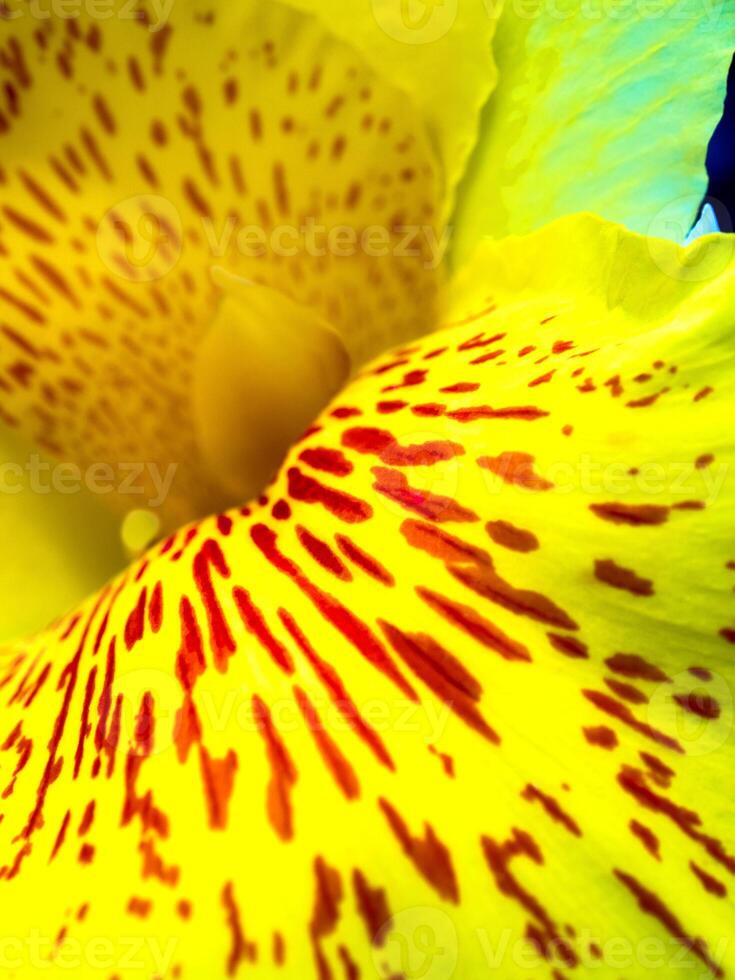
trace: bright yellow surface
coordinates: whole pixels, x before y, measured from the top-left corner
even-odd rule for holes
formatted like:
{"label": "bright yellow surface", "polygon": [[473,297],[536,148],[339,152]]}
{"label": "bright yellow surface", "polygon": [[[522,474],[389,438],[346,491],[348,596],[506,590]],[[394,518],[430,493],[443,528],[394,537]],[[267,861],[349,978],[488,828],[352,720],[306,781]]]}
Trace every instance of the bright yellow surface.
{"label": "bright yellow surface", "polygon": [[708,239],[686,252],[583,216],[485,250],[456,284],[449,322],[440,333],[375,361],[338,398],[290,457],[264,503],[182,530],[54,630],[4,653],[2,767],[6,783],[0,830],[5,977],[315,977],[548,978],[685,977],[732,972],[731,914],[733,809],[728,787],[732,770],[733,508],[733,267],[728,240]]}

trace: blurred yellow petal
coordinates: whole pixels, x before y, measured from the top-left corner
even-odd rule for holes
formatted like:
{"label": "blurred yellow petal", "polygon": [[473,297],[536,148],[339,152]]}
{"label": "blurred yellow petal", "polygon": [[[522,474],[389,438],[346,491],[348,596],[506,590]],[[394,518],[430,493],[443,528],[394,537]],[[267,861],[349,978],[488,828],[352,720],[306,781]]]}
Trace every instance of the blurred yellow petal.
{"label": "blurred yellow petal", "polygon": [[475,144],[481,111],[497,80],[497,72],[491,51],[496,22],[496,4],[490,0],[362,0],[358,3],[346,3],[341,0],[286,0],[292,7],[317,13],[333,32],[355,47],[382,77],[387,78],[409,94],[427,121],[432,138],[443,164],[447,188],[447,205],[451,200],[456,186],[463,176],[469,155]]}
{"label": "blurred yellow petal", "polygon": [[[6,951],[14,978],[140,976],[308,978],[426,976],[475,980],[491,971],[504,978],[725,976],[732,972],[733,809],[727,791],[733,768],[734,504],[735,349],[732,343],[735,268],[730,240],[711,236],[686,251],[586,217],[486,248],[456,285],[451,320],[440,333],[381,358],[345,389],[291,455],[265,501],[182,529],[57,628],[2,654],[4,818],[0,825],[4,934],[17,939]],[[124,957],[135,936],[135,967]]]}
{"label": "blurred yellow petal", "polygon": [[101,496],[113,491],[113,479],[95,481],[75,467],[50,461],[5,427],[0,427],[0,539],[2,543],[2,560],[0,567],[0,641],[7,641],[39,629],[75,605],[119,571],[125,560],[119,536],[119,522],[102,503]]}
{"label": "blurred yellow petal", "polygon": [[210,329],[220,297],[208,273],[214,263],[272,287],[314,310],[339,332],[358,361],[422,330],[435,316],[443,237],[439,228],[440,180],[423,121],[407,96],[385,82],[345,43],[334,38],[312,17],[268,1],[212,5],[199,0],[138,5],[116,0],[102,19],[86,8],[78,17],[37,18],[25,4],[8,4],[0,61],[0,247],[5,270],[0,295],[0,358],[4,411],[44,450],[83,466],[132,460],[178,471],[160,512],[169,527],[210,509],[219,489],[194,438],[191,371],[199,343]]}
{"label": "blurred yellow petal", "polygon": [[456,219],[457,259],[466,257],[481,237],[528,232],[561,215],[590,210],[642,233],[683,242],[708,184],[704,161],[707,144],[721,113],[735,30],[735,8],[729,0],[706,2],[614,3],[596,2],[544,3],[539,0],[520,0],[507,4],[500,19],[494,45],[501,80],[484,113],[480,141],[463,189]]}

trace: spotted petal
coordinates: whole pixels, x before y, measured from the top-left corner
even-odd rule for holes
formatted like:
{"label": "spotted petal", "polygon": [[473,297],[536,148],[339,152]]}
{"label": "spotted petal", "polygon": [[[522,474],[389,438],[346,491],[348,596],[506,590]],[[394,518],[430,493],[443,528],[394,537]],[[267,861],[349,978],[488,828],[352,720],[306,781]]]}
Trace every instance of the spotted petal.
{"label": "spotted petal", "polygon": [[524,233],[562,215],[589,210],[643,233],[683,242],[694,221],[707,186],[705,155],[708,141],[721,115],[735,22],[735,8],[729,0],[610,4],[578,1],[562,5],[534,1],[505,4],[494,43],[500,82],[486,109],[479,146],[464,188],[457,220],[457,255],[467,255],[482,236]]}
{"label": "spotted petal", "polygon": [[734,492],[732,299],[735,271],[727,240],[709,237],[687,251],[582,217],[486,249],[456,286],[451,322],[437,335],[375,361],[334,403],[290,456],[266,500],[181,530],[49,633],[3,654],[3,819],[0,825],[3,931],[18,940],[5,954],[16,978],[45,975],[138,977],[126,956],[134,936],[137,968],[159,976],[387,977],[420,975],[473,980],[491,970],[509,978],[693,976],[732,973],[733,808],[727,791],[733,768]]}
{"label": "spotted petal", "polygon": [[389,78],[410,95],[426,120],[443,165],[449,201],[456,186],[463,176],[469,155],[475,144],[481,111],[497,80],[497,70],[490,50],[496,25],[496,5],[489,0],[368,0],[358,4],[347,4],[338,0],[287,0],[293,7],[317,13],[332,31],[356,47],[382,76]]}
{"label": "spotted petal", "polygon": [[[408,97],[380,79],[351,47],[331,36],[315,18],[268,0],[213,5],[197,0],[139,5],[117,0],[99,17],[93,4],[77,16],[34,17],[34,4],[4,4],[0,76],[0,243],[4,274],[0,290],[0,415],[49,452],[85,465],[135,460],[178,471],[161,513],[173,525],[211,507],[219,485],[204,463],[196,438],[191,391],[199,345],[215,320],[222,297],[208,273],[213,263],[281,291],[328,321],[356,363],[425,328],[435,314],[441,240],[436,223],[440,198],[438,171],[423,123]],[[297,336],[288,354],[296,363],[301,353]],[[273,407],[287,414],[289,403]]]}

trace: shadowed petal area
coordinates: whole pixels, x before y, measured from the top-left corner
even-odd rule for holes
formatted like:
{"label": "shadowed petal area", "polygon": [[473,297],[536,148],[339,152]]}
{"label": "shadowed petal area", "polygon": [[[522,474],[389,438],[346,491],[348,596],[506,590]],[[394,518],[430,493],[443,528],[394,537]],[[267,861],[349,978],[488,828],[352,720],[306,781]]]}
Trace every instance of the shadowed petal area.
{"label": "shadowed petal area", "polygon": [[462,193],[457,219],[457,257],[467,256],[481,237],[525,233],[563,215],[588,210],[640,232],[683,242],[696,216],[707,184],[705,157],[708,141],[721,115],[735,27],[735,8],[729,0],[701,3],[619,4],[614,10],[604,3],[547,4],[534,0],[530,3],[508,3],[500,18],[494,44],[500,81],[486,108],[479,143]]}
{"label": "shadowed petal area", "polygon": [[[397,976],[427,950],[410,937],[431,937],[442,975],[474,980],[493,964],[502,977],[651,976],[728,975],[735,966],[728,943],[733,882],[732,809],[724,793],[733,765],[733,434],[732,264],[728,241],[710,238],[686,251],[585,217],[486,248],[456,286],[451,319],[438,334],[376,360],[346,388],[291,454],[266,499],[180,530],[54,629],[2,654],[3,821],[0,825],[0,882],[7,935],[48,937],[48,977],[63,976],[62,950],[77,949],[76,976],[139,976],[123,959],[125,936],[144,936],[140,956],[146,970],[170,976],[352,977]],[[100,935],[110,939],[103,972],[83,954]],[[24,945],[14,968],[18,980],[35,975]]]}
{"label": "shadowed petal area", "polygon": [[160,515],[171,526],[208,510],[219,491],[194,439],[191,372],[197,346],[213,321],[221,297],[208,271],[214,263],[276,288],[321,316],[341,334],[355,364],[427,327],[435,315],[437,293],[439,181],[423,123],[407,97],[379,79],[352,48],[331,36],[314,18],[275,3],[247,2],[216,6],[194,0],[176,2],[163,20],[160,5],[133,6],[120,0],[104,16],[34,18],[32,6],[15,4],[3,27],[0,72],[0,248],[5,269],[0,294],[1,417],[50,453],[82,464],[131,460],[178,466],[176,479]]}
{"label": "shadowed petal area", "polygon": [[74,605],[120,570],[125,559],[120,537],[119,521],[102,503],[103,496],[112,490],[116,474],[96,473],[97,483],[74,466],[56,465],[9,430],[0,426],[0,537],[3,543],[0,570],[0,591],[4,597],[0,607],[0,640],[4,642],[37,630]]}

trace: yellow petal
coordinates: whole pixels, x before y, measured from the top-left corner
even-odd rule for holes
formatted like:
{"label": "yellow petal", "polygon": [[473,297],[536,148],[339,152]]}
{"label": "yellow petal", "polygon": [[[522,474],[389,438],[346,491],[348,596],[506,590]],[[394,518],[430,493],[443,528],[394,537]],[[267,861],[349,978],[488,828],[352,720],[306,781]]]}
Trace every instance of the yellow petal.
{"label": "yellow petal", "polygon": [[497,20],[496,5],[489,0],[367,0],[357,5],[338,0],[286,0],[292,7],[317,13],[333,32],[354,46],[378,72],[409,94],[425,118],[443,164],[447,188],[447,205],[451,202],[454,190],[464,173],[468,158],[476,142],[480,112],[497,81],[497,71],[490,51]]}
{"label": "yellow petal", "polygon": [[193,435],[192,365],[198,345],[212,323],[219,297],[208,272],[215,263],[273,288],[310,307],[337,329],[358,361],[422,330],[435,315],[442,237],[438,229],[439,177],[423,122],[407,96],[379,78],[349,46],[331,36],[314,18],[269,1],[212,6],[199,0],[146,6],[147,18],[134,17],[126,0],[117,0],[104,19],[83,11],[79,17],[37,19],[17,9],[3,28],[0,87],[9,94],[0,111],[0,246],[5,266],[0,301],[4,410],[46,451],[86,466],[99,460],[153,462],[163,474],[176,465],[176,479],[160,513],[166,524],[176,523],[207,510],[219,491]]}
{"label": "yellow petal", "polygon": [[[734,490],[732,301],[735,273],[729,241],[711,237],[686,252],[584,217],[487,248],[457,286],[451,321],[439,334],[382,358],[345,389],[289,459],[265,501],[182,530],[58,628],[4,654],[3,771],[8,779],[0,833],[4,933],[19,940],[5,951],[15,976],[142,976],[380,977],[420,975],[476,980],[490,972],[506,978],[728,976],[735,966],[730,944],[733,816],[727,789],[733,768]],[[129,936],[136,936],[137,971],[124,958]]]}
{"label": "yellow petal", "polygon": [[679,4],[670,0],[649,4],[581,2],[549,5],[532,0],[504,6],[494,44],[501,80],[485,111],[479,145],[461,196],[456,222],[457,257],[466,256],[481,237],[527,232],[565,214],[589,210],[642,233],[683,242],[695,218],[707,185],[705,158],[707,144],[722,111],[735,17],[730,3]]}

